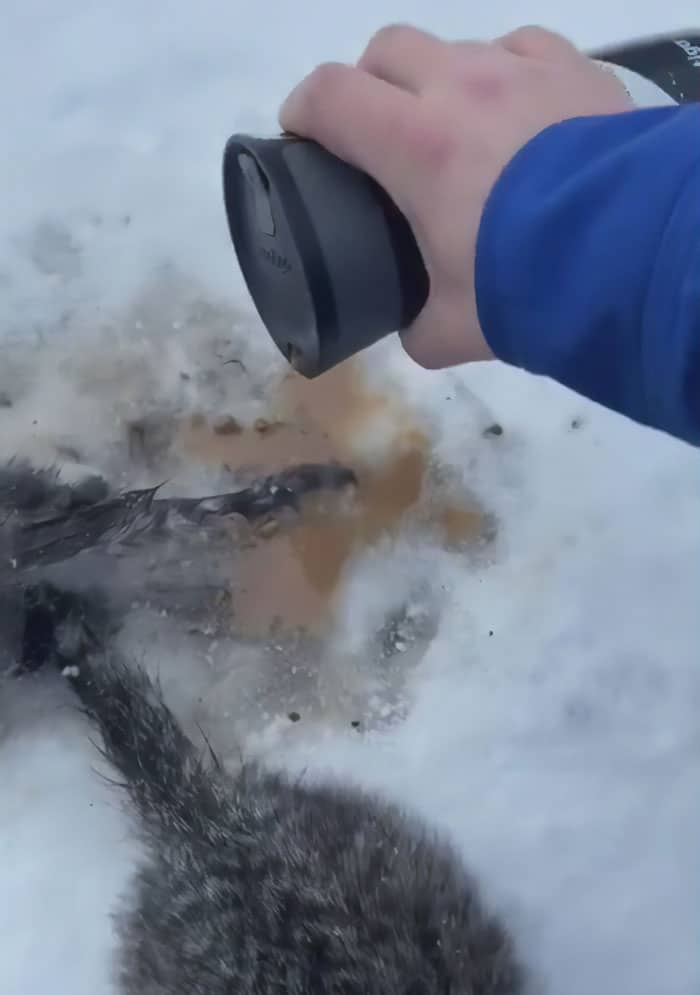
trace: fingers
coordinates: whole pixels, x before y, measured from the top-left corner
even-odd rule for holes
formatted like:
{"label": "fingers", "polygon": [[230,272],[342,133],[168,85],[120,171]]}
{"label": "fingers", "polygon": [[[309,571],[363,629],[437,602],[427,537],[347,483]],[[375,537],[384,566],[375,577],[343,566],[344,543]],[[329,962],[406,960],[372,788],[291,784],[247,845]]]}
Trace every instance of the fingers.
{"label": "fingers", "polygon": [[415,94],[419,93],[430,80],[439,72],[450,52],[449,46],[431,34],[407,25],[392,25],[380,29],[372,38],[358,63],[360,69],[378,78]]}
{"label": "fingers", "polygon": [[339,64],[325,64],[313,71],[289,96],[280,110],[280,123],[286,131],[314,140],[342,159],[369,174],[381,185],[390,187],[398,204],[412,184],[415,170],[411,154],[414,146],[418,151],[426,138],[417,101],[412,95],[358,68]]}

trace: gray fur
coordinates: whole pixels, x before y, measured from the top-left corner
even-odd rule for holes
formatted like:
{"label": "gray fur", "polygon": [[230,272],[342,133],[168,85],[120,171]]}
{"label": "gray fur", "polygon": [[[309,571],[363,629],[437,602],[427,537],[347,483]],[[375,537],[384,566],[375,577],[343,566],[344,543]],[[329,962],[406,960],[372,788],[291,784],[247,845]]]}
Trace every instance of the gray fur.
{"label": "gray fur", "polygon": [[505,925],[484,905],[477,884],[449,845],[407,814],[379,799],[338,785],[312,786],[246,763],[234,772],[223,769],[213,752],[194,748],[165,702],[160,689],[141,668],[120,658],[109,639],[108,613],[95,611],[83,596],[39,582],[25,596],[29,642],[39,617],[50,620],[51,638],[42,649],[68,677],[86,713],[100,734],[105,755],[117,770],[150,854],[119,911],[119,979],[123,995],[522,995],[527,989],[526,976]]}

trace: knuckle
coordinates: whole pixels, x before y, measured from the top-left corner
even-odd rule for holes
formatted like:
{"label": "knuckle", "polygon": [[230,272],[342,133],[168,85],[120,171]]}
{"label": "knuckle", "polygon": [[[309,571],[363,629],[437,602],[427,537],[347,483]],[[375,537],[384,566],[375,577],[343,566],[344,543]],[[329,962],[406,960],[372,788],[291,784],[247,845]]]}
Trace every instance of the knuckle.
{"label": "knuckle", "polygon": [[512,73],[512,68],[500,60],[491,58],[487,52],[484,57],[467,59],[456,68],[456,83],[470,96],[480,101],[500,98],[511,81]]}
{"label": "knuckle", "polygon": [[519,42],[525,49],[529,45],[536,47],[541,44],[546,44],[550,41],[551,34],[548,30],[537,24],[524,24],[515,29],[508,37],[515,42]]}
{"label": "knuckle", "polygon": [[309,98],[327,97],[329,93],[333,94],[344,86],[346,75],[346,68],[343,64],[334,62],[327,62],[319,65],[311,72],[307,78],[306,92]]}
{"label": "knuckle", "polygon": [[305,119],[314,120],[325,119],[327,110],[334,107],[342,93],[346,83],[346,67],[339,63],[328,62],[318,65],[306,78],[299,88],[296,100],[297,111],[301,111]]}
{"label": "knuckle", "polygon": [[561,34],[541,26],[528,24],[519,27],[505,37],[507,47],[511,47],[524,56],[545,58],[559,56],[576,50],[574,45]]}
{"label": "knuckle", "polygon": [[384,52],[388,49],[402,46],[415,33],[415,29],[408,25],[398,22],[388,24],[377,30],[371,38],[366,48],[363,58],[372,58],[379,52]]}

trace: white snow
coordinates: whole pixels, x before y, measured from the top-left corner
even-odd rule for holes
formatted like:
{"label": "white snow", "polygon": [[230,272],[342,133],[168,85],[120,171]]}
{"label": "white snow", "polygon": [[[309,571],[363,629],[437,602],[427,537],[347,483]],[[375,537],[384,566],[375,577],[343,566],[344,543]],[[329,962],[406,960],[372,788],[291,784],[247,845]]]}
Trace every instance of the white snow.
{"label": "white snow", "polygon": [[[344,722],[281,724],[262,689],[250,745],[291,766],[344,776],[410,803],[453,835],[512,924],[551,995],[689,995],[700,990],[700,732],[700,501],[697,452],[618,418],[549,383],[493,364],[438,375],[413,368],[392,340],[372,351],[372,376],[402,385],[432,420],[436,454],[498,518],[497,540],[477,559],[447,554],[409,535],[363,555],[343,589],[336,640],[321,678],[372,694],[372,675],[356,661],[385,617],[427,580],[441,603],[438,631],[419,667],[397,657],[406,718],[362,736]],[[221,202],[219,166],[223,142],[235,130],[274,132],[276,107],[290,86],[319,60],[354,58],[376,26],[404,19],[452,36],[487,35],[538,20],[570,33],[584,46],[694,23],[698,14],[689,0],[658,4],[556,4],[551,0],[469,7],[460,0],[362,0],[340,5],[321,0],[246,5],[218,0],[145,4],[139,0],[26,0],[3,6],[0,33],[2,153],[0,163],[0,386],[18,399],[12,410],[0,411],[0,449],[46,454],[55,443],[75,443],[86,460],[116,475],[124,465],[119,419],[152,411],[213,410],[234,389],[202,376],[222,329],[233,321],[237,344],[261,381],[280,364],[253,313],[235,269]],[[52,991],[84,995],[112,995],[110,916],[138,853],[114,795],[97,775],[98,756],[69,707],[69,691],[48,680],[30,701],[14,687],[0,704],[0,993],[18,995]],[[167,618],[155,634],[139,616],[131,636],[157,659],[182,709],[195,686],[217,698],[214,732],[222,730],[243,686],[251,694],[261,656],[248,646],[227,680],[225,644],[206,641],[212,664],[193,663],[185,641],[171,657]],[[302,712],[309,674],[294,663],[295,710]],[[205,472],[180,466],[180,480],[196,494],[207,479]],[[481,430],[495,420],[504,426],[504,436],[485,439]]]}

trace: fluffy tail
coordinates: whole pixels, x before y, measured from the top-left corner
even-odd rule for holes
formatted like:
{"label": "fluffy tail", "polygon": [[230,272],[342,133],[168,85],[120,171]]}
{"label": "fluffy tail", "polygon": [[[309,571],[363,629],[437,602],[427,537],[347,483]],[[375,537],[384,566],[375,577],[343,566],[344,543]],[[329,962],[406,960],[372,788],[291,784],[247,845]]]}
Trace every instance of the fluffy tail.
{"label": "fluffy tail", "polygon": [[43,583],[27,591],[24,646],[26,662],[35,669],[40,658],[52,661],[70,682],[84,710],[101,734],[103,755],[116,768],[146,830],[162,840],[184,835],[213,845],[218,839],[229,794],[224,788],[217,761],[211,749],[206,757],[200,755],[164,702],[160,689],[140,666],[128,664],[107,642],[105,621],[84,598]]}

